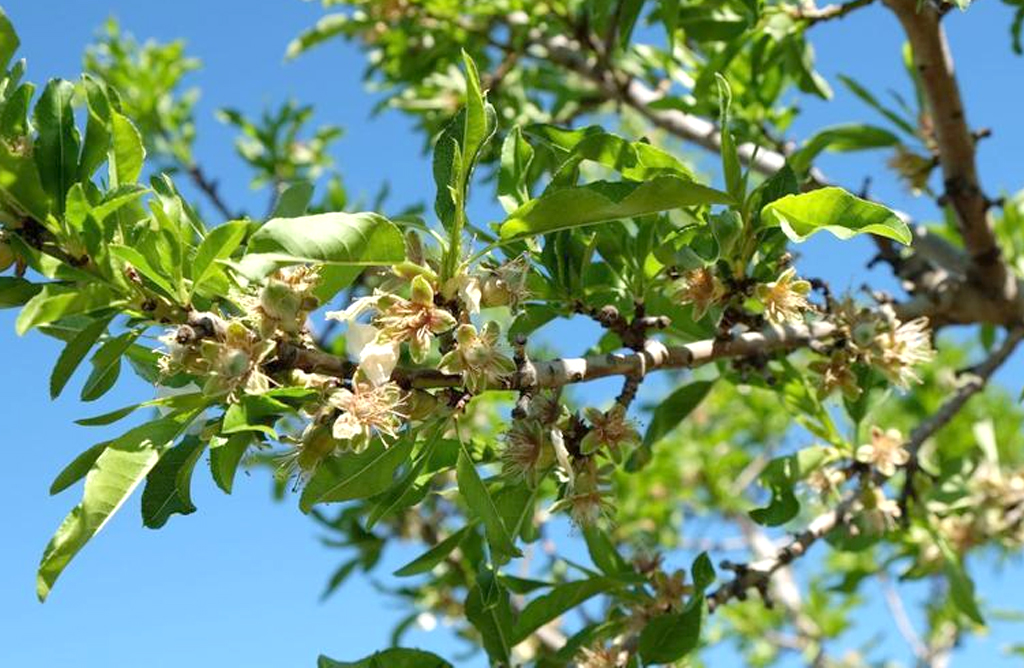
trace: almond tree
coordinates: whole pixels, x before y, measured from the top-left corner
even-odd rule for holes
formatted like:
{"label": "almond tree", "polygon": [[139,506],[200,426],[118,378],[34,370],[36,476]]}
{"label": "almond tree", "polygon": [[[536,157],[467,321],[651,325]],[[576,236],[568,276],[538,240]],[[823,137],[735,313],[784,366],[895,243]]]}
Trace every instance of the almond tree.
{"label": "almond tree", "polygon": [[[0,306],[19,309],[17,332],[36,330],[66,342],[50,377],[55,398],[89,357],[81,400],[94,401],[113,388],[125,364],[155,387],[154,398],[79,422],[87,427],[146,417],[120,436],[85,449],[53,481],[53,494],[82,482],[82,496],[44,550],[36,587],[44,600],[73,558],[138,488],[146,527],[194,512],[190,479],[205,456],[215,484],[230,494],[239,466],[273,466],[280,488],[348,547],[328,594],[355,571],[373,572],[388,544],[422,543],[422,554],[384,580],[411,613],[396,635],[425,615],[442,616],[494,665],[586,666],[690,665],[709,647],[728,642],[752,665],[771,664],[795,653],[812,666],[863,665],[883,657],[838,651],[868,584],[877,581],[919,666],[946,666],[963,636],[983,629],[987,610],[966,569],[968,555],[1015,553],[1024,539],[1023,414],[1006,392],[988,382],[1024,337],[1020,275],[1024,199],[991,199],[978,181],[974,151],[984,133],[969,126],[942,23],[953,6],[913,0],[851,0],[844,4],[616,0],[561,1],[325,0],[329,13],[287,48],[292,58],[330,39],[352,40],[367,52],[367,77],[419,125],[433,155],[434,205],[390,216],[351,205],[329,158],[337,128],[306,129],[313,110],[290,101],[254,120],[228,108],[220,117],[239,130],[238,151],[270,196],[269,212],[248,214],[231,206],[193,156],[195,95],[181,81],[196,64],[179,44],[137,43],[112,23],[86,56],[80,81],[51,80],[38,93],[15,56],[19,38],[4,14],[0,22]],[[814,68],[813,27],[856,11],[893,13],[904,29],[911,100],[889,105],[857,81],[843,79],[878,122],[829,127],[800,142],[787,136],[801,95],[830,98],[831,86]],[[798,274],[792,248],[822,230],[842,239],[867,234],[906,292],[835,294],[823,280]],[[938,223],[924,224],[831,182],[814,164],[823,152],[888,150],[893,177],[936,204]],[[321,658],[320,666],[449,666],[448,659],[398,645],[351,664]],[[552,351],[541,332],[556,319],[595,321],[603,335]],[[915,628],[899,592],[907,580],[931,583],[921,627]],[[496,222],[470,219],[470,188],[504,212]],[[621,387],[607,403],[572,388],[609,377]],[[721,158],[715,175],[695,172],[690,144]],[[935,337],[949,325],[967,325],[972,337]],[[1023,8],[1010,32],[1017,49]]]}

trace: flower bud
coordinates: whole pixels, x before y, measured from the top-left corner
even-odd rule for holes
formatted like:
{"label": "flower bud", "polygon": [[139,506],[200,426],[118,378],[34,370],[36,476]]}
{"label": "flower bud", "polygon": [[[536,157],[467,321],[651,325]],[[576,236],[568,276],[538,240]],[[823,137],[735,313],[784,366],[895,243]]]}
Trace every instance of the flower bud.
{"label": "flower bud", "polygon": [[228,378],[236,378],[244,374],[248,369],[250,362],[250,356],[245,351],[232,348],[226,348],[222,353],[219,361],[220,370],[223,375]]}

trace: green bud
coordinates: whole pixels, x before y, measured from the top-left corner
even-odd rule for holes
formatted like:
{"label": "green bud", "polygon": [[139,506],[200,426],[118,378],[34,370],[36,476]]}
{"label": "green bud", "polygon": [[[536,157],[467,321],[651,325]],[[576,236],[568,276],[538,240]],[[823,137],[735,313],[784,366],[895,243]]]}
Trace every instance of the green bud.
{"label": "green bud", "polygon": [[225,377],[234,378],[239,377],[247,371],[251,360],[249,354],[242,350],[230,348],[223,350],[220,361],[220,367],[222,372]]}
{"label": "green bud", "polygon": [[430,268],[411,262],[402,262],[392,267],[392,271],[398,276],[406,280],[412,280],[418,276],[424,276],[431,280],[436,279],[436,275]]}
{"label": "green bud", "polygon": [[434,291],[429,281],[422,275],[418,275],[413,278],[412,282],[411,301],[422,306],[433,306],[434,302]]}
{"label": "green bud", "polygon": [[314,470],[320,463],[334,452],[339,442],[332,437],[330,425],[318,425],[307,431],[304,435],[298,452],[297,463],[301,470],[307,472]]}
{"label": "green bud", "polygon": [[260,301],[261,307],[266,315],[273,319],[285,322],[290,322],[296,319],[302,305],[302,296],[295,293],[291,286],[281,280],[271,279],[260,293]]}
{"label": "green bud", "polygon": [[439,403],[436,397],[431,393],[421,390],[413,390],[407,397],[402,411],[407,415],[409,420],[415,420],[417,421],[427,419],[436,413]]}
{"label": "green bud", "polygon": [[489,276],[482,281],[481,288],[481,308],[489,308],[509,305],[512,300],[512,295],[511,291],[505,282],[495,276]]}

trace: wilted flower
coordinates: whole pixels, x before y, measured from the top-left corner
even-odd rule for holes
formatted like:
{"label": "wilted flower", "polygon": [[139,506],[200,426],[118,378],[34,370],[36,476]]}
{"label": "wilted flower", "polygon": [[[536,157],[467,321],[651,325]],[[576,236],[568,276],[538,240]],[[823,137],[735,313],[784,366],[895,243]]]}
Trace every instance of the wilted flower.
{"label": "wilted flower", "polygon": [[479,334],[474,326],[469,324],[460,325],[456,333],[457,346],[442,358],[439,367],[444,373],[461,374],[467,389],[473,393],[477,393],[489,386],[496,385],[515,371],[515,363],[499,351],[500,332],[496,322],[491,321],[487,323]]}
{"label": "wilted flower", "polygon": [[871,361],[883,374],[899,387],[906,389],[912,383],[917,383],[921,380],[913,368],[917,365],[931,361],[936,355],[931,343],[927,317],[921,317],[904,323],[892,316],[887,329],[876,335],[874,342],[874,352]]}
{"label": "wilted flower", "polygon": [[554,452],[544,426],[534,419],[514,420],[512,425],[504,435],[504,447],[501,454],[503,472],[510,477],[516,479],[523,479],[533,484],[537,483],[538,475],[554,463]]}
{"label": "wilted flower", "polygon": [[584,413],[591,426],[590,430],[581,442],[581,454],[590,455],[604,448],[613,456],[617,456],[625,446],[633,445],[639,442],[639,435],[632,421],[627,418],[626,409],[621,404],[617,403],[605,413],[592,407],[585,409]]}
{"label": "wilted flower", "polygon": [[897,501],[886,497],[883,489],[874,486],[866,489],[861,493],[858,505],[859,517],[873,533],[883,533],[895,527],[897,519],[901,516],[902,512]]}
{"label": "wilted flower", "polygon": [[776,281],[758,285],[756,289],[756,296],[763,306],[765,319],[773,323],[780,324],[789,322],[800,321],[803,313],[811,307],[807,298],[812,286],[808,281],[796,278],[795,268],[789,267],[778,277]]}
{"label": "wilted flower", "polygon": [[332,433],[335,439],[349,442],[351,449],[357,452],[365,449],[374,433],[394,438],[406,417],[399,411],[404,398],[400,388],[395,384],[390,382],[379,386],[355,383],[352,390],[340,389],[330,395],[328,399],[329,404],[342,411],[333,424]]}
{"label": "wilted flower", "polygon": [[575,524],[581,527],[593,526],[603,517],[607,516],[612,508],[605,481],[598,470],[593,459],[589,458],[578,462],[573,478],[567,485],[565,496],[552,506],[553,511],[566,510]]}
{"label": "wilted flower", "polygon": [[461,274],[457,279],[458,288],[457,292],[461,301],[469,314],[476,314],[480,312],[482,295],[481,281],[477,277],[466,274]]}
{"label": "wilted flower", "polygon": [[718,303],[726,293],[725,288],[712,269],[704,267],[692,270],[688,272],[682,277],[680,287],[674,296],[684,304],[692,304],[694,321],[702,319],[710,307]]}
{"label": "wilted flower", "polygon": [[872,465],[878,472],[887,477],[894,475],[898,467],[906,465],[910,460],[910,454],[903,444],[902,434],[897,429],[889,429],[885,431],[874,425],[871,430],[871,443],[862,445],[856,449],[856,460]]}
{"label": "wilted flower", "polygon": [[514,310],[528,297],[526,285],[529,274],[529,260],[525,253],[511,260],[494,267],[487,267],[480,284],[481,290],[481,304],[484,308],[499,306],[508,306]]}
{"label": "wilted flower", "polygon": [[629,659],[629,654],[624,650],[611,646],[596,645],[594,646],[581,648],[573,664],[579,668],[625,668]]}
{"label": "wilted flower", "polygon": [[828,360],[817,361],[810,364],[809,368],[821,376],[821,381],[819,387],[819,395],[824,398],[838,388],[847,399],[854,400],[860,396],[862,389],[858,384],[857,377],[853,370],[851,356],[844,351],[835,351]]}
{"label": "wilted flower", "polygon": [[920,155],[910,150],[901,144],[897,147],[896,151],[886,164],[893,169],[908,188],[916,195],[926,188],[931,173],[937,164],[934,158]]}
{"label": "wilted flower", "polygon": [[839,489],[846,480],[846,476],[843,471],[829,466],[825,466],[816,469],[807,477],[806,482],[809,487],[816,492],[823,498],[827,497],[838,491]]}
{"label": "wilted flower", "polygon": [[693,593],[693,588],[686,583],[686,573],[682,570],[677,570],[671,575],[658,568],[650,577],[655,596],[655,608],[659,611],[677,611],[682,608],[684,598]]}

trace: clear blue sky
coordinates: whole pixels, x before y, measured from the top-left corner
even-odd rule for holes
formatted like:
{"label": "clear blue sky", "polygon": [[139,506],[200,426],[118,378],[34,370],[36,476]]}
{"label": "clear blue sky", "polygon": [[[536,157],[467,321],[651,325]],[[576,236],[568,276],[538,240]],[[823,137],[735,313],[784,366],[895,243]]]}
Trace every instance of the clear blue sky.
{"label": "clear blue sky", "polygon": [[[18,339],[13,333],[13,312],[0,311],[0,350],[6,352],[4,382],[0,384],[7,477],[0,489],[4,535],[0,552],[0,665],[24,667],[70,665],[82,668],[180,668],[312,666],[317,653],[352,659],[385,645],[398,612],[365,581],[355,580],[325,604],[316,601],[340,554],[317,543],[318,529],[291,503],[272,503],[266,474],[239,477],[234,496],[223,496],[199,470],[193,490],[199,511],[156,532],[143,529],[134,499],[76,559],[45,607],[34,600],[34,573],[42,548],[76,498],[77,488],[53,499],[46,492],[52,478],[75,454],[115,432],[73,426],[72,420],[136,401],[152,391],[137,381],[123,379],[116,390],[95,405],[80,405],[71,391],[54,404],[47,399],[47,378],[59,347],[37,333]],[[352,192],[370,195],[388,179],[396,206],[431,197],[433,186],[421,141],[396,113],[370,120],[371,98],[361,90],[362,59],[354,50],[336,42],[289,64],[281,58],[287,41],[322,15],[318,4],[296,0],[179,0],[173,3],[138,0],[17,0],[3,3],[23,39],[20,55],[28,58],[30,79],[40,82],[52,76],[78,77],[82,51],[97,27],[112,13],[137,37],[187,38],[190,53],[205,63],[190,81],[200,87],[198,160],[221,181],[226,199],[262,211],[264,198],[248,191],[248,175],[233,154],[231,133],[213,119],[214,109],[229,104],[252,113],[290,96],[317,105],[319,120],[347,127],[336,156]],[[995,129],[981,151],[982,176],[990,191],[1015,191],[1024,144],[1015,88],[1024,73],[1024,62],[1009,52],[1007,8],[990,0],[948,20],[971,121]],[[836,72],[851,74],[874,89],[908,90],[897,60],[901,40],[894,18],[876,6],[815,34],[822,71],[836,84],[836,100],[829,104],[808,101],[799,134],[835,122],[862,120],[868,115],[834,80]],[[802,268],[841,287],[860,284],[869,244],[817,242]],[[852,159],[826,159],[822,166],[835,179],[857,188],[866,174],[875,176],[873,194],[924,219],[935,212],[928,204],[909,201],[873,158]],[[969,641],[966,660],[987,665],[1011,665],[1000,649],[1021,629],[997,624],[989,638]],[[1024,590],[1024,578],[1018,568],[980,578],[980,589],[1005,606],[1014,603],[1012,593]],[[410,637],[416,644],[445,651],[454,645],[446,634],[416,632]],[[1019,362],[1003,377],[1012,384],[1022,369]],[[875,620],[887,613],[877,604],[868,609]],[[387,563],[401,563],[408,553],[388,556]]]}

